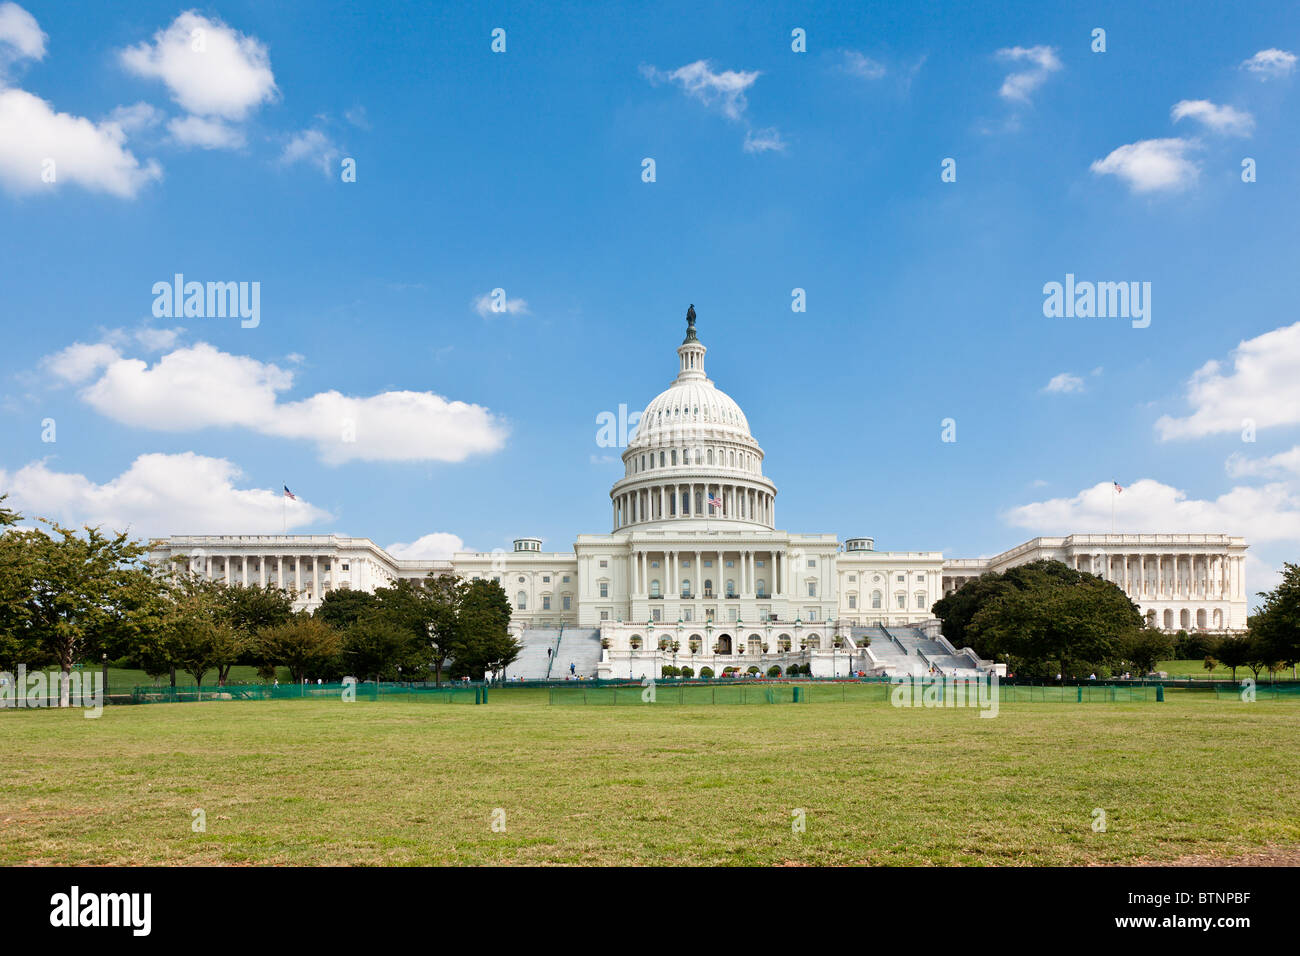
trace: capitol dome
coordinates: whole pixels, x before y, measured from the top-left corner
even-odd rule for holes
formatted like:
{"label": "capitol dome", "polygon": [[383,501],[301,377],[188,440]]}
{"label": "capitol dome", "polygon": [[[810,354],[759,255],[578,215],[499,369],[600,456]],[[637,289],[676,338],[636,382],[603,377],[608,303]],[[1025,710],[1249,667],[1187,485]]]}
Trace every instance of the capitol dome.
{"label": "capitol dome", "polygon": [[704,358],[707,348],[696,338],[694,307],[688,313],[688,335],[678,349],[679,373],[672,383],[647,405],[623,455],[626,476],[611,488],[614,530],[665,525],[685,529],[683,522],[709,527],[719,522],[766,530],[773,530],[775,486],[762,474],[763,451],[750,432],[749,422],[738,404],[704,375]]}

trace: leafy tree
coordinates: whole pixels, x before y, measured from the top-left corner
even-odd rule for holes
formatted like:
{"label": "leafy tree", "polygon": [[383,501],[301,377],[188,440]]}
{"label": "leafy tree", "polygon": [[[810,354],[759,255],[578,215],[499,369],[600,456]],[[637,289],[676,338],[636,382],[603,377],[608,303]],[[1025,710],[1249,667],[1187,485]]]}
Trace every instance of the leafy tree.
{"label": "leafy tree", "polygon": [[1156,628],[1143,627],[1125,641],[1122,650],[1123,658],[1131,663],[1139,674],[1145,674],[1154,670],[1158,661],[1168,659],[1174,651],[1175,642],[1173,637]]}
{"label": "leafy tree", "polygon": [[304,613],[296,615],[284,623],[263,629],[258,636],[259,654],[264,661],[288,667],[293,682],[301,683],[310,672],[319,672],[330,668],[342,649],[343,642],[339,632],[322,620]]}
{"label": "leafy tree", "polygon": [[164,652],[171,663],[194,678],[196,686],[201,688],[204,676],[211,671],[226,668],[248,650],[248,639],[234,628],[225,612],[221,592],[223,584],[181,572],[168,580],[169,607],[162,626]]}
{"label": "leafy tree", "polygon": [[1265,656],[1294,667],[1300,659],[1300,565],[1284,563],[1281,582],[1273,590],[1259,593],[1264,601],[1248,621],[1249,634],[1261,642],[1259,650]]}
{"label": "leafy tree", "polygon": [[499,583],[488,580],[471,581],[461,590],[457,616],[456,639],[453,649],[457,670],[478,678],[488,671],[499,671],[517,659],[523,647],[511,635],[508,628],[511,611],[508,597]]}
{"label": "leafy tree", "polygon": [[1203,665],[1204,669],[1212,675],[1214,670],[1218,667],[1219,661],[1212,656],[1207,655],[1204,660]]}
{"label": "leafy tree", "polygon": [[361,618],[346,631],[342,640],[341,656],[344,667],[349,673],[362,679],[393,680],[397,678],[399,666],[404,666],[408,675],[412,675],[417,669],[410,664],[418,659],[424,649],[410,629],[379,611],[373,611]]}
{"label": "leafy tree", "polygon": [[992,659],[998,654],[997,649],[985,643],[987,632],[971,626],[975,616],[985,607],[999,598],[1018,591],[1032,590],[1039,591],[1049,588],[1053,582],[1070,583],[1078,580],[1080,574],[1061,562],[1041,560],[1010,568],[1000,573],[990,572],[972,580],[934,605],[933,613],[943,621],[943,635],[957,647],[970,646],[981,656]]}
{"label": "leafy tree", "polygon": [[156,578],[140,560],[147,548],[142,543],[131,541],[126,534],[104,534],[97,528],[86,527],[83,533],[47,521],[55,536],[39,530],[5,532],[26,562],[27,585],[20,634],[39,652],[54,660],[62,672],[60,706],[68,706],[68,676],[76,663],[119,648],[138,631],[156,589]]}
{"label": "leafy tree", "polygon": [[339,588],[328,591],[312,615],[340,631],[345,631],[357,622],[363,615],[377,607],[379,600],[374,593],[350,588]]}
{"label": "leafy tree", "polygon": [[1053,662],[1064,676],[1071,672],[1071,664],[1094,668],[1122,658],[1121,649],[1133,641],[1143,621],[1137,608],[1119,587],[1091,574],[1077,571],[1059,562],[1043,561],[1012,568],[1005,573],[1012,585],[983,604],[967,625],[974,645],[993,655],[1001,657],[1021,673],[1043,672]]}
{"label": "leafy tree", "polygon": [[218,684],[227,684],[230,668],[239,661],[251,663],[257,655],[260,645],[256,638],[260,632],[285,624],[293,617],[292,596],[275,585],[258,586],[221,583],[215,593],[223,622],[237,635],[241,651],[238,659],[232,659],[218,666]]}
{"label": "leafy tree", "polygon": [[1227,635],[1216,643],[1214,655],[1222,665],[1231,668],[1231,679],[1235,681],[1237,667],[1246,666],[1252,650],[1245,638],[1233,635]]}

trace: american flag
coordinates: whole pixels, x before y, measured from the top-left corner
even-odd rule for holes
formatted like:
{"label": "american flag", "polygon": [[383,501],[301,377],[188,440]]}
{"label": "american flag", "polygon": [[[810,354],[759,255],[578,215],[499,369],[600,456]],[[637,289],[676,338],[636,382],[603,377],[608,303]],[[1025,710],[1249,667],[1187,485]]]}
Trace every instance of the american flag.
{"label": "american flag", "polygon": [[1113,481],[1112,483],[1114,487],[1114,491],[1117,493],[1122,493],[1123,489],[1118,483]]}
{"label": "american flag", "polygon": [[710,492],[709,497],[709,505],[721,511],[723,507],[723,503],[721,499]]}
{"label": "american flag", "polygon": [[296,500],[296,496],[287,488],[287,484],[283,486],[284,497],[291,500]]}

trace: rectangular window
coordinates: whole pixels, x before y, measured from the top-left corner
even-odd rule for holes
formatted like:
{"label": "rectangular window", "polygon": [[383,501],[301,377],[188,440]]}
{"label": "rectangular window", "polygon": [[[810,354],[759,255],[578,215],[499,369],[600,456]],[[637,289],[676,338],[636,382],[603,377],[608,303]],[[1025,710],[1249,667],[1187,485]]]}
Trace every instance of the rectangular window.
{"label": "rectangular window", "polygon": [[550,583],[550,576],[546,575],[544,575],[542,579],[543,583]]}
{"label": "rectangular window", "polygon": [[602,582],[599,586],[599,596],[606,599],[609,595],[608,588],[608,583]]}
{"label": "rectangular window", "polygon": [[652,611],[652,619],[657,622],[661,620],[661,608],[653,608]]}
{"label": "rectangular window", "polygon": [[849,595],[848,600],[848,607],[851,609],[856,609],[856,595]]}
{"label": "rectangular window", "polygon": [[732,608],[729,615],[731,621],[734,622],[738,620],[738,609]]}
{"label": "rectangular window", "polygon": [[816,586],[815,582],[808,582],[808,596],[812,597],[816,597]]}
{"label": "rectangular window", "polygon": [[688,607],[683,609],[683,620],[687,622],[692,621],[692,608]]}
{"label": "rectangular window", "polygon": [[570,583],[570,578],[568,575],[564,575],[562,579],[562,583]]}
{"label": "rectangular window", "polygon": [[562,599],[563,610],[567,611],[571,609],[571,596],[564,596]]}
{"label": "rectangular window", "polygon": [[608,621],[610,612],[606,610],[599,611],[599,619],[602,621]]}
{"label": "rectangular window", "polygon": [[905,609],[906,607],[905,595],[900,593],[897,597],[897,605],[899,609]]}
{"label": "rectangular window", "polygon": [[544,596],[542,600],[542,610],[547,611],[551,610],[551,600],[549,596]]}
{"label": "rectangular window", "polygon": [[350,567],[348,563],[343,563],[341,567],[342,572],[343,571],[349,571]]}
{"label": "rectangular window", "polygon": [[925,595],[922,593],[918,593],[916,596],[916,605],[917,609],[924,609],[925,605]]}
{"label": "rectangular window", "polygon": [[604,569],[608,567],[608,561],[605,559],[601,559],[599,562],[599,568]]}

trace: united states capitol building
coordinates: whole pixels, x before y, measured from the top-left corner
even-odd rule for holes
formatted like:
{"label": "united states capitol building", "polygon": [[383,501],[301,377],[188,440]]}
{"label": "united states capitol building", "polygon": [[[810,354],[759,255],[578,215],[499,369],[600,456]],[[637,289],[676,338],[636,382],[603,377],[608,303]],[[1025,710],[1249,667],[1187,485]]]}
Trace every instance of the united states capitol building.
{"label": "united states capitol building", "polygon": [[448,571],[469,579],[493,578],[503,586],[513,605],[512,629],[525,648],[508,677],[656,677],[664,664],[715,672],[809,665],[814,675],[912,672],[975,673],[995,666],[947,643],[931,610],[936,601],[982,573],[1051,558],[1121,585],[1150,623],[1168,630],[1242,631],[1246,626],[1245,540],[1225,534],[1083,534],[1036,538],[991,558],[951,559],[936,551],[879,551],[871,538],[778,531],[775,484],[764,472],[764,454],[740,406],[705,375],[706,346],[697,338],[692,307],[674,381],[647,405],[622,457],[625,473],[610,489],[611,531],[578,535],[569,551],[547,551],[538,538],[520,537],[510,551],[458,552],[449,560],[397,560],[368,538],[331,535],[180,535],[153,541],[150,559],[164,563],[184,555],[195,572],[234,583],[292,588],[299,608],[312,609],[334,588],[372,589]]}

